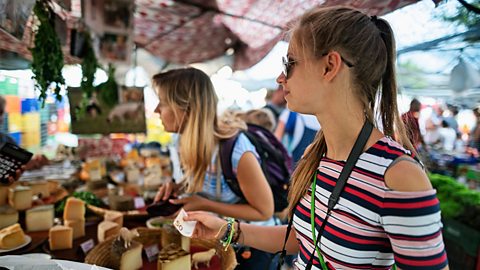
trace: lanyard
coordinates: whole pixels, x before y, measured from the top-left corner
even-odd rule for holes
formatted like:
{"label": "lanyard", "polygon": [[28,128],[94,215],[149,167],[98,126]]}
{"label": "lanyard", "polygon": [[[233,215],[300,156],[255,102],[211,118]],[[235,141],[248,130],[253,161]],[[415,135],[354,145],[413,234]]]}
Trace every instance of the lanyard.
{"label": "lanyard", "polygon": [[[314,246],[321,264],[322,269],[328,269],[326,265],[323,257],[317,245],[316,237],[315,232],[315,202],[316,182],[316,175],[317,171],[315,171],[313,175],[312,189],[311,196],[311,209],[310,207],[312,233],[314,244]],[[327,221],[325,217],[324,222]],[[328,210],[327,214],[327,216],[329,212]],[[312,256],[314,255],[313,253]]]}

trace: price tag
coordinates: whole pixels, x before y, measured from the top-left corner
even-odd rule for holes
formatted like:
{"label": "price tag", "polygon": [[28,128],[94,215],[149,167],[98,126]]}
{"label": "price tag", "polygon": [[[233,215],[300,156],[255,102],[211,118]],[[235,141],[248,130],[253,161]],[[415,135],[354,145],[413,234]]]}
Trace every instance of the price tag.
{"label": "price tag", "polygon": [[80,246],[84,254],[87,254],[95,245],[94,241],[92,240],[94,239],[90,239],[86,241],[81,244]]}
{"label": "price tag", "polygon": [[145,202],[143,198],[141,197],[135,197],[134,200],[134,205],[135,209],[139,209],[145,207]]}
{"label": "price tag", "polygon": [[155,260],[157,260],[157,256],[159,253],[158,245],[157,244],[153,244],[153,245],[145,247],[144,249],[147,256],[149,262],[151,262]]}

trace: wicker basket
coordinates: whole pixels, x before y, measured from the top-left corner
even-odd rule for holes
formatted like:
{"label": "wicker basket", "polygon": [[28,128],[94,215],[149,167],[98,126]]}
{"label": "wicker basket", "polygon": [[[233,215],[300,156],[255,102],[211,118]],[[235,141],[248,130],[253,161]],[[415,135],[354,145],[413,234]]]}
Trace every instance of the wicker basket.
{"label": "wicker basket", "polygon": [[[221,262],[222,270],[233,270],[237,266],[237,262],[235,252],[231,246],[226,250],[220,245],[218,241],[212,240],[192,239],[190,245],[207,249],[215,248],[219,257]],[[112,258],[110,251],[114,238],[113,236],[98,245],[88,253],[85,259],[85,263],[111,268],[114,268],[116,262],[111,262]],[[161,229],[137,228],[140,236],[134,240],[141,243],[145,246],[151,244],[155,240],[159,243],[161,236]]]}

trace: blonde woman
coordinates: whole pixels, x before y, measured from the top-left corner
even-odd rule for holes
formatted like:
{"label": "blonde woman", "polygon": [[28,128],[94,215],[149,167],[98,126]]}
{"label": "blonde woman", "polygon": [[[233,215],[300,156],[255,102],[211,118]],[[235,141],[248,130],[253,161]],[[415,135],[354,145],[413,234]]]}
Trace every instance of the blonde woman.
{"label": "blonde woman", "polygon": [[[233,171],[237,176],[238,182],[245,199],[241,200],[229,187],[222,174],[218,152],[220,140],[233,137],[242,129],[246,128],[246,124],[233,117],[221,122],[217,116],[217,97],[209,77],[202,71],[192,68],[182,68],[158,74],[153,77],[153,86],[159,97],[159,103],[155,111],[159,114],[166,131],[180,133],[179,154],[185,180],[181,184],[169,183],[160,187],[156,197],[155,201],[168,200],[175,204],[183,204],[183,208],[188,211],[202,210],[247,221],[271,221],[274,209],[273,195],[261,168],[258,155],[253,145],[244,134],[239,134],[235,143],[231,159]],[[239,256],[240,265],[239,269],[264,269],[268,264],[270,257],[267,253],[251,250],[251,257],[245,260]],[[176,199],[170,199],[171,193],[178,194],[183,192],[189,195]]]}
{"label": "blonde woman", "polygon": [[[367,15],[357,10],[343,7],[312,9],[302,16],[292,30],[288,53],[284,61],[284,71],[276,80],[282,85],[289,109],[301,113],[315,115],[322,127],[300,161],[293,175],[290,193],[291,214],[294,228],[287,234],[287,226],[267,227],[228,221],[200,212],[190,212],[187,220],[197,221],[194,237],[213,238],[218,234],[223,243],[226,233],[233,233],[233,240],[269,252],[280,251],[286,238],[286,253],[298,253],[295,269],[423,269],[427,270],[448,269],[447,258],[442,238],[439,202],[423,168],[415,159],[415,152],[405,133],[397,106],[397,87],[395,79],[395,45],[392,30],[385,20]],[[376,119],[381,122],[383,128],[379,129]]]}

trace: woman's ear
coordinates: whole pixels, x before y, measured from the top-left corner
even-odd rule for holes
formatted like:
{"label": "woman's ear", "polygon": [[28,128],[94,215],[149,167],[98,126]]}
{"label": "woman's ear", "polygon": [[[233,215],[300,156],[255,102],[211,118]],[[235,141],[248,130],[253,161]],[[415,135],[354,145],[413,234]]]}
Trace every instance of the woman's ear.
{"label": "woman's ear", "polygon": [[340,70],[340,69],[342,65],[342,61],[341,57],[339,53],[335,51],[330,51],[325,57],[325,65],[323,69],[323,76],[325,80],[330,81],[334,79]]}

